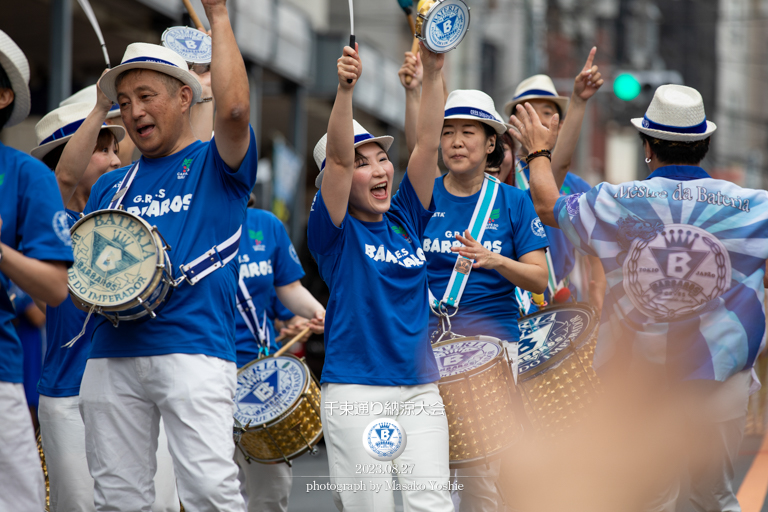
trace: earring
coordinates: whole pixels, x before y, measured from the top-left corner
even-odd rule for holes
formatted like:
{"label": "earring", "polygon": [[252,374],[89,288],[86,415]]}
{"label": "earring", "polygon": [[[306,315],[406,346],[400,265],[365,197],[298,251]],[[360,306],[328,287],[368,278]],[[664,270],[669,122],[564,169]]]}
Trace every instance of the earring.
{"label": "earring", "polygon": [[649,158],[645,158],[645,163],[647,164],[651,163],[651,159]]}

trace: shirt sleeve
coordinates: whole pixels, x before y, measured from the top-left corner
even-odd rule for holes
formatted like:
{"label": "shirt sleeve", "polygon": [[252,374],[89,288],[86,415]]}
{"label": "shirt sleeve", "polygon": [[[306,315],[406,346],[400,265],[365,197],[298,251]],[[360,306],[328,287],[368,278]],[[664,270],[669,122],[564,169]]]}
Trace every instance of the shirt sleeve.
{"label": "shirt sleeve", "polygon": [[319,190],[314,197],[309,216],[307,239],[310,251],[321,255],[338,254],[341,250],[342,238],[345,226],[348,221],[349,213],[346,213],[341,225],[337,227],[333,222],[323,200],[321,190]]}
{"label": "shirt sleeve", "polygon": [[18,244],[25,256],[40,260],[63,261],[69,263],[73,262],[73,256],[67,215],[64,209],[55,176],[49,169],[40,164],[42,169],[31,168],[27,169],[25,175],[27,179],[20,181],[19,200],[19,223],[17,236]]}
{"label": "shirt sleeve", "polygon": [[544,227],[540,219],[536,213],[533,204],[528,195],[523,192],[511,188],[507,191],[512,193],[511,199],[517,202],[516,208],[510,208],[509,211],[514,216],[510,220],[512,225],[515,227],[513,235],[515,254],[519,257],[535,250],[547,248],[549,244]]}
{"label": "shirt sleeve", "polygon": [[273,230],[275,234],[276,248],[274,255],[273,269],[275,286],[284,286],[300,279],[304,276],[304,272],[295,249],[282,223],[277,217],[272,217],[274,225]]}
{"label": "shirt sleeve", "polygon": [[583,254],[597,256],[597,253],[589,245],[590,233],[585,224],[585,219],[591,219],[591,225],[594,225],[594,213],[589,203],[589,197],[598,195],[598,189],[594,188],[586,193],[578,193],[559,197],[553,210],[554,216],[561,230],[572,244]]}
{"label": "shirt sleeve", "polygon": [[416,192],[411,183],[407,171],[401,182],[398,190],[394,195],[392,199],[391,206],[397,208],[415,231],[419,239],[422,239],[427,225],[435,212],[434,199],[431,200],[429,209],[424,208]]}
{"label": "shirt sleeve", "polygon": [[249,194],[255,184],[257,171],[258,157],[257,147],[253,128],[249,124],[249,146],[246,154],[238,169],[232,170],[222,158],[216,145],[216,136],[211,140],[209,148],[214,164],[226,181],[232,184],[240,196]]}

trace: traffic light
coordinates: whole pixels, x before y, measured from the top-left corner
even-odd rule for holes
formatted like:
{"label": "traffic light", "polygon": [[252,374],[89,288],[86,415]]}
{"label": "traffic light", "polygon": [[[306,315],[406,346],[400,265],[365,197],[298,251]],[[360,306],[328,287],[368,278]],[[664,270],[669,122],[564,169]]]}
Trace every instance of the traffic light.
{"label": "traffic light", "polygon": [[682,75],[678,71],[672,70],[646,70],[644,71],[619,71],[614,79],[613,86],[614,95],[621,100],[629,102],[634,100],[643,93],[653,93],[659,86],[667,84],[674,84],[683,85]]}

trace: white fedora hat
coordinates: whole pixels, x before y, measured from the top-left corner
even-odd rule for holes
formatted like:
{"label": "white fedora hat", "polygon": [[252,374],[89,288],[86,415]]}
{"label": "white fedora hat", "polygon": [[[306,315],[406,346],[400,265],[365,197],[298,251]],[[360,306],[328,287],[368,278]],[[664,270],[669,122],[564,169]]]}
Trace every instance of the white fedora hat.
{"label": "white fedora hat", "polygon": [[[38,146],[31,151],[31,155],[40,159],[57,147],[66,143],[74,134],[88,115],[93,109],[93,103],[80,102],[57,108],[46,115],[36,124],[35,130]],[[101,128],[112,131],[119,143],[125,137],[126,131],[121,125],[105,125]]]}
{"label": "white fedora hat", "polygon": [[513,99],[505,104],[504,111],[507,118],[513,114],[513,110],[517,104],[523,103],[530,100],[541,99],[551,101],[560,107],[561,117],[565,115],[569,99],[567,97],[559,96],[551,78],[547,75],[539,74],[528,78],[522,81],[516,88]]}
{"label": "white fedora hat", "polygon": [[656,89],[652,100],[643,118],[637,118],[631,119],[631,123],[641,132],[658,139],[673,141],[685,141],[692,142],[705,139],[711,135],[717,128],[715,124],[706,120],[703,99],[698,91],[690,87],[679,85],[662,85]]}
{"label": "white fedora hat", "polygon": [[186,61],[174,51],[159,45],[144,43],[132,43],[127,48],[120,65],[113,68],[102,76],[99,83],[106,96],[114,103],[118,103],[115,82],[120,73],[133,69],[147,69],[163,73],[178,79],[184,84],[190,86],[193,92],[193,104],[200,100],[202,93],[201,85],[195,76],[189,71]]}
{"label": "white fedora hat", "polygon": [[[93,84],[80,90],[64,100],[60,102],[59,106],[61,107],[76,103],[83,103],[81,102],[89,103],[93,106],[96,106],[97,96],[97,85]],[[106,117],[108,119],[120,117],[119,105],[113,103],[112,107]]]}
{"label": "white fedora hat", "polygon": [[30,74],[28,61],[21,49],[16,44],[6,33],[0,30],[0,65],[3,69],[9,78],[14,95],[13,110],[10,117],[4,127],[9,127],[17,124],[22,121],[28,116],[31,107],[30,91],[28,86]]}
{"label": "white fedora hat", "polygon": [[510,128],[501,118],[495,108],[495,104],[490,96],[483,92],[478,90],[453,90],[448,97],[445,106],[445,119],[469,119],[487,124],[493,128],[497,134],[503,134]]}
{"label": "white fedora hat", "polygon": [[[395,139],[391,136],[387,135],[375,137],[371,134],[356,121],[353,119],[354,137],[354,149],[362,145],[375,142],[379,144],[387,152]],[[320,172],[315,181],[316,188],[320,188],[325,168],[326,160],[327,132],[318,142],[315,147],[313,152],[313,156]]]}

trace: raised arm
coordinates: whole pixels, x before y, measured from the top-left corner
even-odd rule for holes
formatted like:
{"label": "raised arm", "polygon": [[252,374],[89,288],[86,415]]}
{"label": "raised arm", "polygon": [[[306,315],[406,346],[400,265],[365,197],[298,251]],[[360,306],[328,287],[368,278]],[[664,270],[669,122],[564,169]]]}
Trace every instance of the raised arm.
{"label": "raised arm", "polygon": [[100,131],[112,104],[97,84],[97,103],[82,124],[65,146],[55,170],[56,178],[64,206],[68,204],[82,178],[85,171],[88,166],[99,136]]}
{"label": "raised arm", "polygon": [[[342,57],[337,60],[338,85],[336,99],[329,119],[326,150],[326,163],[321,188],[322,198],[334,224],[340,226],[346,214],[354,170],[354,157],[355,159],[352,97],[354,88],[362,72],[362,63],[357,52],[358,44],[355,49],[345,45]],[[348,83],[349,78],[352,82]]]}
{"label": "raised arm", "polygon": [[250,112],[250,91],[245,66],[234,35],[226,6],[226,0],[201,0],[211,27],[212,47],[211,76],[211,86],[216,105],[214,128],[216,135],[216,146],[224,162],[232,169],[238,169],[248,150],[250,138],[249,126]]}
{"label": "raised arm", "polygon": [[[404,129],[409,158],[416,146],[417,120],[420,106],[421,92],[421,86],[423,71],[418,52],[415,56],[412,52],[406,52],[404,62],[398,73],[401,83],[405,90],[406,97],[405,108],[405,127]],[[412,80],[409,85],[405,79],[410,76]]]}
{"label": "raised arm", "polygon": [[200,69],[204,66],[199,66],[190,70],[198,79],[202,87],[202,92],[201,101],[192,107],[191,112],[191,121],[193,133],[197,138],[204,142],[210,141],[213,133],[214,111],[215,104],[213,100],[211,85],[211,76],[210,69]]}
{"label": "raised arm", "polygon": [[[523,105],[517,104],[514,114],[509,118],[516,130],[510,130],[512,136],[533,153],[543,150],[551,151],[557,141],[559,117],[556,113],[552,118],[549,128],[542,125],[536,112],[528,102]],[[554,216],[553,210],[556,202],[560,196],[559,192],[560,188],[556,183],[553,174],[550,160],[542,155],[529,161],[530,177],[529,184],[532,198],[536,212],[544,224],[558,228],[557,221]]]}
{"label": "raised arm", "polygon": [[573,92],[569,103],[567,115],[560,130],[560,134],[552,154],[552,171],[558,187],[562,187],[565,178],[570,167],[573,155],[579,138],[587,102],[604,83],[597,66],[593,62],[597,47],[593,47],[582,70],[575,79]]}
{"label": "raised arm", "polygon": [[323,332],[324,322],[325,310],[322,306],[298,280],[283,286],[279,286],[275,287],[276,293],[281,303],[293,313],[298,316],[310,319],[310,324],[313,332],[318,333]]}
{"label": "raised arm", "polygon": [[444,120],[444,108],[445,102],[443,91],[442,67],[444,63],[445,55],[431,52],[420,42],[420,51],[423,68],[422,94],[416,128],[416,143],[408,163],[408,176],[423,206],[427,209],[431,202],[439,151],[440,138]]}

